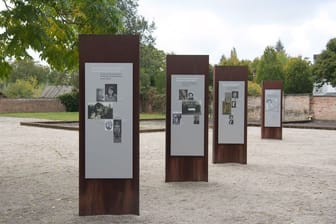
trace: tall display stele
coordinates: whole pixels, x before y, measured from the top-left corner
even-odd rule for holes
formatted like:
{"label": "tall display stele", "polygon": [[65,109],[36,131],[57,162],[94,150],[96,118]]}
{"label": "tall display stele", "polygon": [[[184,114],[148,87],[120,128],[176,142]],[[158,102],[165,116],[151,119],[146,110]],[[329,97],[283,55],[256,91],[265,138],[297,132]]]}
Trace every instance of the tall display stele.
{"label": "tall display stele", "polygon": [[79,114],[80,118],[79,143],[79,215],[133,214],[139,215],[139,36],[90,35],[79,35],[79,47],[80,103]]}
{"label": "tall display stele", "polygon": [[218,163],[235,162],[245,164],[247,163],[247,85],[247,79],[248,71],[246,66],[215,66],[214,71],[214,102],[213,109],[214,107],[213,144],[213,162]]}
{"label": "tall display stele", "polygon": [[209,56],[205,55],[167,55],[167,76],[166,99],[167,99],[166,114],[166,182],[175,181],[208,181],[208,110],[207,106],[208,88]]}
{"label": "tall display stele", "polygon": [[282,103],[283,85],[282,80],[268,80],[262,82],[262,86],[261,109],[261,137],[271,139],[282,139]]}

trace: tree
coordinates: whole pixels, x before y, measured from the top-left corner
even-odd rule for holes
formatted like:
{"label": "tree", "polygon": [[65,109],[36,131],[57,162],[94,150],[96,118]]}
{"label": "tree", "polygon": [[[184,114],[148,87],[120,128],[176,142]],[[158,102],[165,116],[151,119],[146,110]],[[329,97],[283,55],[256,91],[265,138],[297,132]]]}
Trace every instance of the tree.
{"label": "tree", "polygon": [[224,55],[222,56],[219,64],[222,65],[233,65],[231,66],[241,65],[240,61],[237,55],[236,49],[233,46],[233,48],[230,52],[230,57],[228,58],[227,59]]}
{"label": "tree", "polygon": [[251,61],[247,60],[240,60],[237,55],[236,49],[233,46],[233,48],[230,52],[230,57],[228,58],[225,57],[225,55],[222,55],[219,65],[228,66],[248,66],[249,68],[249,75],[248,73],[249,79],[253,77],[253,72],[250,68]]}
{"label": "tree", "polygon": [[299,57],[295,58],[290,58],[286,66],[285,67],[285,71],[284,92],[287,93],[311,93],[313,89],[312,73],[311,66],[310,62],[301,58],[302,57]]}
{"label": "tree", "polygon": [[260,84],[263,80],[284,80],[284,74],[283,67],[281,62],[277,56],[277,52],[276,51],[273,47],[267,46],[258,64],[256,75],[256,82]]}
{"label": "tree", "polygon": [[148,86],[156,87],[159,92],[160,92],[164,91],[165,87],[164,82],[165,84],[165,75],[166,69],[165,65],[166,55],[163,51],[156,49],[154,46],[150,45],[141,45],[141,55],[140,59],[141,75],[146,73],[149,77],[149,81]]}
{"label": "tree", "polygon": [[315,62],[313,66],[313,72],[314,78],[316,82],[321,84],[322,85],[325,83],[329,83],[334,87],[336,87],[336,38],[332,38],[334,39],[329,40],[326,46],[326,49],[321,52],[317,57]]}
{"label": "tree", "polygon": [[285,52],[284,46],[283,45],[280,39],[276,42],[275,49],[277,52]]}
{"label": "tree", "polygon": [[36,78],[38,84],[47,83],[50,70],[47,66],[44,66],[34,62],[32,59],[28,59],[24,60],[14,61],[15,62],[11,63],[12,71],[9,77],[8,78],[7,83],[13,83],[17,80],[19,79],[23,80],[27,80],[32,77]]}
{"label": "tree", "polygon": [[39,56],[49,64],[52,68],[69,74],[78,70],[78,34],[141,34],[142,39],[150,40],[154,40],[150,35],[154,28],[154,24],[148,24],[143,17],[138,16],[136,11],[137,1],[125,0],[93,0],[89,1],[85,0],[67,0],[49,1],[3,0],[6,6],[6,10],[0,12],[0,28],[5,30],[0,36],[0,78],[6,78],[10,72],[11,68],[7,60],[12,59],[20,60],[31,57],[27,50],[31,49],[39,53]]}
{"label": "tree", "polygon": [[30,77],[30,78],[26,80],[18,79],[14,82],[16,83],[10,83],[4,90],[4,92],[7,97],[14,98],[30,98],[35,97],[39,95],[41,90],[38,85],[36,78],[32,77]]}

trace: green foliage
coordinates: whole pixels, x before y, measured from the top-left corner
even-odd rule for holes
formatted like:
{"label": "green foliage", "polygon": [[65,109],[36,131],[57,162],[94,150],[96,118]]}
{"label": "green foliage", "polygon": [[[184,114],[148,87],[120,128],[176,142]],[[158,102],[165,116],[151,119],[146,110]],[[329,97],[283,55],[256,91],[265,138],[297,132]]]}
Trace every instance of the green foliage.
{"label": "green foliage", "polygon": [[67,93],[60,96],[58,98],[65,107],[67,112],[74,112],[78,111],[79,107],[79,94],[77,90],[75,90],[70,93]]}
{"label": "green foliage", "polygon": [[31,77],[36,78],[38,84],[47,83],[50,70],[47,66],[43,66],[36,63],[31,59],[27,59],[25,60],[13,61],[15,62],[11,63],[12,71],[6,81],[9,83],[13,83],[18,79],[23,79],[27,80]]}
{"label": "green foliage", "polygon": [[275,49],[277,52],[285,52],[285,49],[280,39],[276,42]]}
{"label": "green foliage", "polygon": [[0,116],[4,117],[8,117],[27,118],[45,119],[52,120],[73,121],[78,121],[79,119],[79,113],[77,112],[35,112],[29,113],[31,112],[27,112],[21,113],[23,112],[19,113],[0,113]]}
{"label": "green foliage", "polygon": [[251,81],[248,81],[248,96],[260,96],[262,91],[262,90],[259,84],[256,83]]}
{"label": "green foliage", "polygon": [[252,62],[248,64],[249,68],[250,74],[248,78],[248,80],[253,81],[255,81],[256,77],[257,68],[259,64],[260,60],[258,57],[256,58],[252,61]]}
{"label": "green foliage", "polygon": [[233,48],[230,53],[230,57],[228,58],[225,57],[225,55],[222,55],[219,65],[228,66],[248,66],[249,70],[248,69],[249,74],[248,75],[249,79],[252,79],[253,75],[253,71],[249,69],[251,68],[250,67],[251,61],[247,60],[239,60],[237,53],[235,48]]}
{"label": "green foliage", "polygon": [[310,62],[305,60],[300,57],[296,57],[298,58],[290,58],[285,68],[284,92],[288,94],[291,93],[311,93],[313,89],[312,73],[311,66]]}
{"label": "green foliage", "polygon": [[277,54],[276,50],[272,47],[266,47],[266,48],[258,64],[256,75],[256,82],[260,84],[263,80],[283,80],[284,78],[283,64],[282,63],[277,55]]}
{"label": "green foliage", "polygon": [[37,79],[33,77],[29,77],[27,80],[23,79],[18,79],[13,83],[9,84],[4,90],[4,93],[7,97],[12,98],[31,98],[36,97],[40,94],[41,90],[38,85],[38,83]]}
{"label": "green foliage", "polygon": [[333,86],[336,87],[336,38],[332,38],[334,39],[329,40],[327,44],[326,49],[322,51],[320,55],[318,55],[318,56],[313,67],[313,72],[314,78],[316,82],[321,84],[322,85],[325,83],[329,83]]}
{"label": "green foliage", "polygon": [[143,40],[146,39],[147,43],[151,43],[155,40],[151,37],[151,32],[155,28],[154,24],[148,24],[143,17],[137,15],[137,1],[125,0],[73,0],[41,1],[11,0],[3,2],[6,4],[6,10],[0,11],[0,26],[4,31],[0,36],[0,77],[4,78],[9,76],[10,68],[7,59],[15,59],[20,60],[31,57],[26,50],[31,49],[39,53],[40,57],[47,62],[54,69],[69,74],[78,70],[78,34],[141,34]]}
{"label": "green foliage", "polygon": [[223,65],[234,66],[241,65],[241,63],[237,55],[236,49],[233,46],[233,48],[230,52],[230,56],[231,57],[227,58],[223,55],[221,58],[219,65]]}

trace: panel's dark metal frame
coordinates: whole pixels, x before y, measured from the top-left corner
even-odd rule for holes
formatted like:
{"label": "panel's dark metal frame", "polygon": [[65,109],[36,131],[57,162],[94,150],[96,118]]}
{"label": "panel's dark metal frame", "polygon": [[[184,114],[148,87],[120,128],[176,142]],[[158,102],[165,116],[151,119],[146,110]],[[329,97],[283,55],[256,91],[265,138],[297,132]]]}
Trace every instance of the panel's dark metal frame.
{"label": "panel's dark metal frame", "polygon": [[[208,87],[209,65],[209,55],[168,55],[166,59],[167,64],[166,91],[166,171],[165,180],[166,182],[179,181],[208,181],[208,109]],[[204,99],[205,97],[204,108],[204,156],[171,156],[171,121],[171,74],[182,74],[187,75],[200,74],[204,74],[205,78],[204,83]]]}
{"label": "panel's dark metal frame", "polygon": [[[214,81],[213,79],[214,87],[214,94],[213,111],[214,115],[213,124],[213,163],[227,163],[231,162],[245,164],[247,163],[247,86],[248,70],[247,66],[215,66],[214,71]],[[218,144],[218,108],[219,104],[218,103],[219,81],[245,81],[245,97],[244,126],[244,144]]]}
{"label": "panel's dark metal frame", "polygon": [[[90,35],[79,35],[79,82],[80,97],[79,112],[79,204],[79,215],[127,214],[134,214],[139,215],[139,36]],[[133,156],[133,179],[85,179],[85,99],[85,63],[133,63]]]}
{"label": "panel's dark metal frame", "polygon": [[[282,80],[266,80],[262,82],[262,87],[261,108],[261,138],[270,139],[282,139],[282,118],[283,92],[283,84]],[[265,90],[268,89],[277,89],[281,90],[281,96],[280,107],[281,105],[280,114],[280,127],[265,127],[265,122],[264,118],[265,114]]]}

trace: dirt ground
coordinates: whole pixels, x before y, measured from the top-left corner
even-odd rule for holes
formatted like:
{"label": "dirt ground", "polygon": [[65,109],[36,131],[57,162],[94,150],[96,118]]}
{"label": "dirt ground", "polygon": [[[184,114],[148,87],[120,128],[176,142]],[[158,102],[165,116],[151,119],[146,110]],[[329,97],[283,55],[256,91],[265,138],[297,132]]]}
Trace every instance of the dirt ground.
{"label": "dirt ground", "polygon": [[78,132],[25,126],[20,126],[21,119],[0,117],[0,223],[194,223],[296,223],[336,223],[336,130],[283,129],[283,140],[261,140],[260,135],[260,127],[248,127],[248,165],[232,164],[212,165],[212,130],[209,131],[209,182],[164,183],[165,133],[161,132],[140,134],[140,216],[127,215],[119,216],[96,216],[82,217],[78,216]]}

